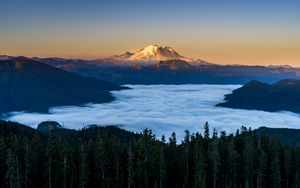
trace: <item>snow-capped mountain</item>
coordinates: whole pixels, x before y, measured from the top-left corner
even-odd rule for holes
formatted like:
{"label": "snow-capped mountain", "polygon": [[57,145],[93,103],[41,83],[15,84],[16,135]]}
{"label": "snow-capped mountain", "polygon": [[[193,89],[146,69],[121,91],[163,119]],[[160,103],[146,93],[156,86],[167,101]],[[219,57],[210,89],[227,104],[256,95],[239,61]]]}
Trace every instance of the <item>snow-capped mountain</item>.
{"label": "snow-capped mountain", "polygon": [[159,61],[176,60],[186,61],[187,62],[193,64],[210,64],[207,62],[202,60],[189,58],[185,57],[181,55],[172,48],[167,46],[166,47],[155,45],[151,45],[134,52],[127,52],[123,54],[119,55],[115,55],[105,59],[108,60],[122,62],[134,62],[151,63],[155,63]]}
{"label": "snow-capped mountain", "polygon": [[184,58],[184,57],[178,54],[173,48],[169,47],[164,47],[156,45],[150,45],[133,53],[129,52],[123,53],[125,54],[117,55],[113,56],[108,59],[113,59],[122,61],[156,61],[169,60],[180,59]]}
{"label": "snow-capped mountain", "polygon": [[149,61],[153,60],[157,61],[156,60],[162,61],[160,60],[169,60],[180,59],[184,57],[180,55],[172,48],[170,47],[165,47],[154,45],[150,45],[145,48],[141,49],[138,51],[132,54],[129,58],[134,61],[143,60]]}

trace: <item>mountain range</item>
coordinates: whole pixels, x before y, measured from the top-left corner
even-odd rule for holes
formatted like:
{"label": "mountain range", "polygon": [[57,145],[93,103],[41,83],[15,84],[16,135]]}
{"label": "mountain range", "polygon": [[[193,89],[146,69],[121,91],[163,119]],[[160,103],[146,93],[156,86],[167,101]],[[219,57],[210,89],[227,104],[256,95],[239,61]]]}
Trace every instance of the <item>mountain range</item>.
{"label": "mountain range", "polygon": [[[164,47],[155,45],[154,44],[134,52],[129,52],[119,55],[115,55],[107,58],[90,60],[80,59],[51,58],[27,57],[27,59],[44,63],[69,72],[102,80],[119,84],[244,84],[252,80],[257,80],[269,83],[273,83],[283,79],[289,78],[300,79],[300,68],[283,65],[284,66],[258,66],[236,65],[224,65],[211,63],[204,60],[189,58],[180,54],[170,47]],[[15,57],[3,55],[0,59],[8,60]]]}
{"label": "mountain range", "polygon": [[300,69],[289,66],[257,66],[235,65],[222,65],[210,63],[202,60],[197,60],[183,56],[170,47],[164,47],[152,45],[132,53],[128,52],[122,55],[117,55],[103,59],[87,60],[77,59],[25,57],[16,57],[4,55],[0,56],[0,113],[15,111],[31,111],[46,112],[50,106],[73,105],[79,105],[92,102],[108,102],[114,99],[109,92],[111,90],[118,90],[123,88],[119,84],[245,84],[244,86],[234,91],[225,97],[226,102],[217,105],[221,106],[235,108],[264,110],[269,111],[273,111],[286,110],[294,112],[300,112],[300,80]]}
{"label": "mountain range", "polygon": [[[289,78],[300,79],[300,68],[283,65],[284,66],[258,66],[236,65],[224,65],[212,63],[199,59],[188,58],[180,54],[172,48],[154,45],[151,45],[134,52],[127,52],[123,54],[100,59],[87,60],[83,59],[47,58],[32,57],[27,59],[38,61],[72,73],[95,78],[102,80],[119,84],[244,84],[252,80],[262,81],[268,83],[273,83],[283,79]],[[9,59],[14,57],[3,55],[0,59]]]}

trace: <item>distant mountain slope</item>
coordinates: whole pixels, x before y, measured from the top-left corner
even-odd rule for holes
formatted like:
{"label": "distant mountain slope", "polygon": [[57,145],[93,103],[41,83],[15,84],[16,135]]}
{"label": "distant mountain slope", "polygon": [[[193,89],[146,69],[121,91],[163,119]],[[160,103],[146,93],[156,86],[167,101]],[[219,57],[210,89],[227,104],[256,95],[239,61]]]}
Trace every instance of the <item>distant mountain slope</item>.
{"label": "distant mountain slope", "polygon": [[260,80],[268,83],[272,83],[285,78],[300,78],[300,69],[289,67],[290,68],[282,67],[251,66],[235,65],[195,64],[181,60],[175,60],[159,61],[151,65],[133,64],[130,66],[120,66],[120,64],[115,62],[105,62],[100,60],[86,61],[73,60],[61,61],[45,59],[40,60],[44,62],[56,67],[82,75],[97,78],[97,79],[109,81],[120,84],[244,84],[252,80]]}
{"label": "distant mountain slope", "polygon": [[252,131],[259,136],[265,136],[271,138],[275,138],[279,140],[283,143],[288,145],[292,145],[296,144],[296,145],[300,146],[300,129],[279,128],[277,128],[261,127]]}
{"label": "distant mountain slope", "polygon": [[192,69],[193,67],[192,65],[187,62],[180,60],[169,60],[167,61],[162,61],[158,62],[155,66],[155,68],[159,69],[176,70],[181,70]]}
{"label": "distant mountain slope", "polygon": [[80,105],[84,103],[95,102],[99,103],[112,101],[115,98],[108,92],[111,90],[118,90],[122,88],[118,85],[114,84],[92,78],[85,77],[70,73],[45,64],[40,62],[25,58],[12,58],[12,59],[0,61],[0,114],[3,113],[13,111],[26,111],[47,112],[48,107],[64,105]]}
{"label": "distant mountain slope", "polygon": [[221,106],[226,107],[244,109],[254,109],[268,111],[279,111],[284,110],[293,112],[300,113],[300,80],[290,79],[286,79],[278,82],[274,84],[268,84],[257,81],[251,81],[242,87],[235,90],[230,94],[226,95],[225,98],[226,102],[218,104],[217,106]]}
{"label": "distant mountain slope", "polygon": [[37,127],[37,130],[44,132],[48,132],[50,130],[63,129],[62,124],[61,126],[58,122],[54,121],[50,121],[50,120],[48,121],[40,122]]}
{"label": "distant mountain slope", "polygon": [[[99,59],[92,60],[76,59],[52,58],[42,58],[34,57],[30,59],[42,62],[60,69],[85,76],[93,77],[102,80],[119,84],[244,84],[252,80],[257,80],[268,83],[273,83],[282,79],[291,78],[300,79],[300,68],[291,67],[286,65],[282,66],[257,66],[235,65],[221,65],[209,63],[205,61],[186,58],[163,60],[159,60],[155,55],[156,61],[141,61],[137,60],[129,61],[127,59],[135,53],[128,52],[120,56],[112,56],[115,58]],[[150,50],[150,53],[145,53],[149,50],[144,49],[142,54],[156,54]],[[9,59],[14,57],[7,56],[3,56],[4,59]],[[168,47],[156,47],[164,49]],[[176,55],[171,57],[176,58]]]}

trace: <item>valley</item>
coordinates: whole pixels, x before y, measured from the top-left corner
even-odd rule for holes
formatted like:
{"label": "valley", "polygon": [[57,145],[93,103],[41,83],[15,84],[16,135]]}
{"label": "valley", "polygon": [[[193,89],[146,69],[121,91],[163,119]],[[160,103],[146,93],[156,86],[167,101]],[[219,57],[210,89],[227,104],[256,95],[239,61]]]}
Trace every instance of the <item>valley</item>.
{"label": "valley", "polygon": [[86,106],[65,106],[54,108],[50,108],[49,113],[28,113],[18,112],[7,114],[6,120],[20,122],[35,128],[40,122],[51,120],[56,121],[66,128],[79,130],[85,126],[92,124],[96,124],[101,126],[110,125],[116,125],[127,130],[139,132],[146,128],[150,128],[159,139],[161,135],[169,135],[174,131],[176,132],[179,140],[183,139],[184,130],[197,131],[203,129],[203,125],[207,120],[211,126],[217,130],[223,130],[229,133],[233,133],[243,125],[248,127],[257,128],[262,126],[273,127],[298,128],[300,122],[300,118],[299,114],[288,112],[268,112],[256,110],[241,110],[214,106],[224,100],[224,95],[229,94],[234,90],[241,87],[241,85],[192,85],[125,85],[133,89],[126,90],[114,91],[112,93],[116,100],[110,103],[96,104],[90,104]]}
{"label": "valley", "polygon": [[[295,109],[298,105],[291,97],[285,98],[280,96],[284,96],[287,91],[297,98],[295,84],[283,84],[289,81],[281,81],[274,85],[274,92],[269,92],[270,84],[286,78],[297,79],[300,72],[298,68],[287,66],[263,66],[223,65],[211,63],[200,59],[188,58],[176,52],[173,48],[154,45],[150,45],[135,52],[128,52],[102,59],[87,60],[81,59],[47,58],[2,56],[0,61],[2,78],[1,85],[2,92],[0,97],[2,118],[7,120],[20,122],[35,128],[41,122],[49,120],[57,121],[67,129],[80,129],[87,125],[96,124],[101,126],[113,124],[129,130],[139,132],[146,128],[150,128],[159,136],[170,133],[170,129],[183,133],[186,128],[192,131],[200,129],[198,124],[204,124],[207,120],[214,128],[232,133],[242,125],[257,128],[263,126],[296,128],[300,122],[300,118]],[[269,93],[273,95],[281,91],[276,102],[290,100],[293,108],[272,102],[273,98],[268,95],[262,101],[254,97],[259,94]],[[224,122],[230,123],[231,127],[224,127]],[[274,109],[264,104],[273,104]],[[178,135],[181,140],[184,135]],[[294,83],[299,83],[295,79]],[[289,122],[288,126],[284,122]]]}

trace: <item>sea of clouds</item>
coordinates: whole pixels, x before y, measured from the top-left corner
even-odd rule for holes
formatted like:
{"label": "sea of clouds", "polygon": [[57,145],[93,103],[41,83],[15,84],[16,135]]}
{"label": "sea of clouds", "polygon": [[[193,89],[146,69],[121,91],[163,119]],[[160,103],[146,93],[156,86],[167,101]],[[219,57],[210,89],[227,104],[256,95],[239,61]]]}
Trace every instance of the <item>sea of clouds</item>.
{"label": "sea of clouds", "polygon": [[48,120],[53,120],[63,124],[66,128],[79,129],[90,124],[107,125],[114,124],[129,130],[139,132],[146,128],[150,128],[157,137],[159,137],[164,134],[168,138],[173,131],[176,132],[178,139],[182,139],[184,134],[184,130],[188,129],[192,132],[203,132],[203,126],[207,120],[211,128],[215,128],[219,131],[223,130],[229,133],[233,133],[243,125],[248,127],[257,128],[261,126],[276,127],[300,128],[300,115],[289,112],[278,112],[274,113],[254,110],[244,110],[216,107],[214,106],[224,100],[224,95],[230,93],[241,85],[127,85],[133,89],[112,92],[117,99],[115,102],[100,104],[89,104],[83,107],[75,107],[75,106],[51,108],[49,114],[31,113],[16,112],[12,113],[8,120],[20,122],[36,128],[38,123]]}

